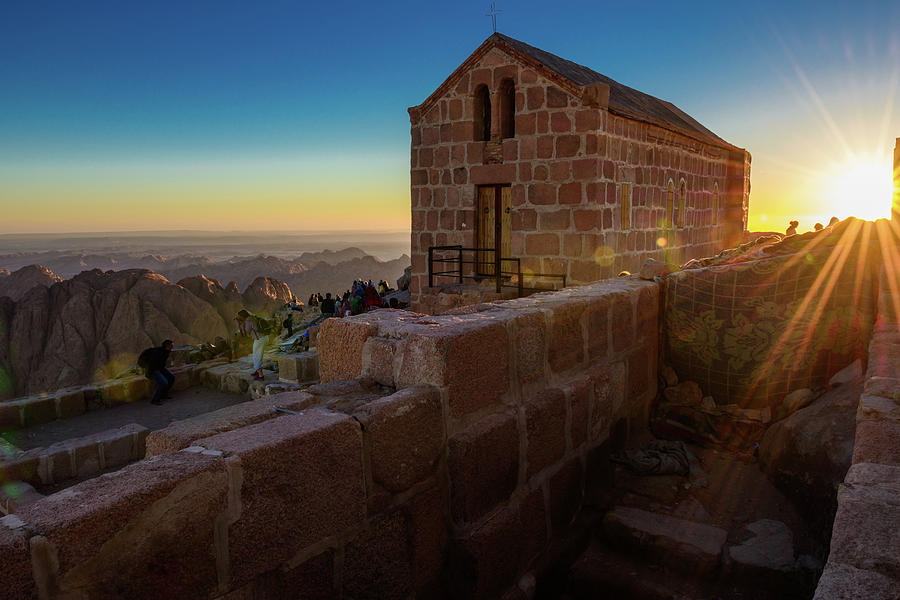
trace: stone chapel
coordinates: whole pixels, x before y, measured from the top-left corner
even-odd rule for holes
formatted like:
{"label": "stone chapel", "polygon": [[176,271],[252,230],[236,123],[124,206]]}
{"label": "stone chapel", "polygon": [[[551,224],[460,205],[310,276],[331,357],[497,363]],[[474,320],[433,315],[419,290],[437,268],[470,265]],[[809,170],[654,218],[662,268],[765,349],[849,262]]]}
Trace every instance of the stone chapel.
{"label": "stone chapel", "polygon": [[[595,71],[499,33],[492,34],[423,103],[409,109],[411,125],[411,245],[412,255],[411,308],[422,309],[422,293],[442,286],[491,280],[499,273],[522,288],[549,289],[616,276],[621,270],[637,270],[647,257],[679,265],[691,258],[710,255],[741,242],[748,216],[750,153],[725,141],[671,103],[627,87]],[[429,250],[443,262],[430,262]]]}

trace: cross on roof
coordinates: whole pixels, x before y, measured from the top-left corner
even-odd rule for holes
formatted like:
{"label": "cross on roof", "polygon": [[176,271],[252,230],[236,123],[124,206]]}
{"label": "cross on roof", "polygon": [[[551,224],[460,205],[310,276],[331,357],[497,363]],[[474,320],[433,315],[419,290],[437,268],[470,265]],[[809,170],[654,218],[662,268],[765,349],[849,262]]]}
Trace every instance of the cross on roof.
{"label": "cross on roof", "polygon": [[496,19],[496,15],[502,12],[495,8],[495,3],[491,1],[490,6],[490,11],[485,15],[491,17],[492,21],[493,32],[496,33],[497,31]]}

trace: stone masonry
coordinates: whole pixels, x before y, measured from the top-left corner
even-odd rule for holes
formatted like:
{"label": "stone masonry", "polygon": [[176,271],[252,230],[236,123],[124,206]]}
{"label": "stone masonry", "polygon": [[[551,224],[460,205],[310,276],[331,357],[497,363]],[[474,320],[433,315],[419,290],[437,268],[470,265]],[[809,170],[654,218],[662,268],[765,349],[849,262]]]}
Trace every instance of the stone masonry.
{"label": "stone masonry", "polygon": [[[616,275],[622,269],[636,270],[647,257],[679,264],[689,258],[712,254],[738,243],[747,223],[750,154],[724,141],[672,105],[622,85],[590,70],[497,33],[488,38],[423,104],[409,109],[411,122],[412,308],[419,311],[422,291],[428,284],[427,254],[430,246],[459,244],[470,249],[478,242],[475,210],[479,185],[510,185],[509,237],[510,256],[519,258],[524,272],[566,274],[569,283],[585,283]],[[490,95],[490,140],[478,131],[477,96],[486,87]],[[502,94],[513,85],[514,107],[504,105]],[[504,124],[510,110],[514,111],[514,131]],[[625,217],[622,204],[630,202],[631,209]]]}

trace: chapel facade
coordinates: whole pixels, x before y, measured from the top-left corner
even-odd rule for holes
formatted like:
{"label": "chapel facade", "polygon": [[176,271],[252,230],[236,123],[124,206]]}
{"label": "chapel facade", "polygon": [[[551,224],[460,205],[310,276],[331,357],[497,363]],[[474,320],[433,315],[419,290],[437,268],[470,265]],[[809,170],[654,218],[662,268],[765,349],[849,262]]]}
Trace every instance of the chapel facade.
{"label": "chapel facade", "polygon": [[[466,278],[496,273],[491,263],[498,257],[515,259],[521,271],[536,281],[549,274],[570,285],[612,277],[623,270],[637,270],[647,257],[679,265],[691,258],[710,255],[741,242],[748,215],[750,153],[723,140],[674,105],[621,84],[590,69],[495,32],[421,104],[409,109],[411,125],[412,309],[421,309],[422,294],[429,285],[429,248],[452,245],[497,251],[473,253],[475,263],[463,266]],[[452,283],[446,276],[433,286]]]}

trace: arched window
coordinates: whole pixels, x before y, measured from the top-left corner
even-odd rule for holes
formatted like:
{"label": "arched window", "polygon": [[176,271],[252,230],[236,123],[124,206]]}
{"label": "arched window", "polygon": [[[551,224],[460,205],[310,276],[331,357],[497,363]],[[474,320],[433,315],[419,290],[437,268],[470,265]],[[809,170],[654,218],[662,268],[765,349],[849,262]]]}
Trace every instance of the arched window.
{"label": "arched window", "polygon": [[671,227],[674,222],[674,199],[675,189],[674,182],[670,179],[668,182],[666,198],[666,213],[665,218],[667,227]]}
{"label": "arched window", "polygon": [[500,136],[502,139],[515,137],[515,85],[512,79],[504,79],[501,83],[499,92],[500,112]]}
{"label": "arched window", "polygon": [[683,228],[685,224],[686,198],[686,181],[682,178],[679,185],[679,207],[678,212],[677,225],[679,228]]}
{"label": "arched window", "polygon": [[489,141],[491,137],[491,110],[490,93],[486,85],[481,84],[476,88],[474,98],[474,141]]}
{"label": "arched window", "polygon": [[627,230],[631,229],[632,197],[631,183],[623,183],[621,186],[621,196],[620,229],[623,230]]}
{"label": "arched window", "polygon": [[714,182],[713,194],[712,217],[712,224],[717,226],[718,220],[719,196],[719,191],[717,182]]}

